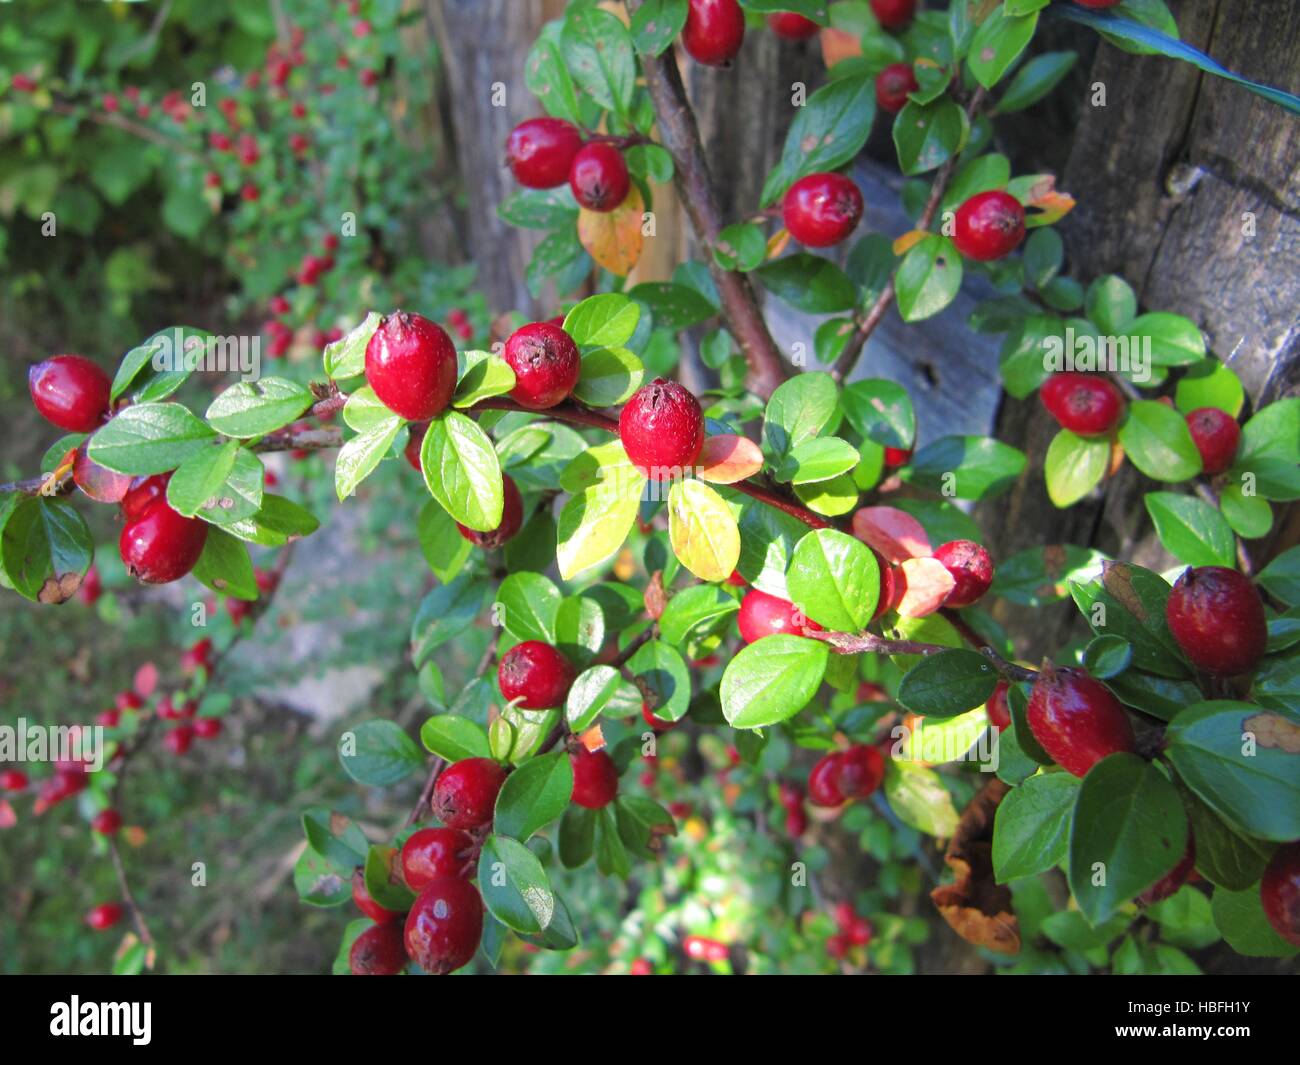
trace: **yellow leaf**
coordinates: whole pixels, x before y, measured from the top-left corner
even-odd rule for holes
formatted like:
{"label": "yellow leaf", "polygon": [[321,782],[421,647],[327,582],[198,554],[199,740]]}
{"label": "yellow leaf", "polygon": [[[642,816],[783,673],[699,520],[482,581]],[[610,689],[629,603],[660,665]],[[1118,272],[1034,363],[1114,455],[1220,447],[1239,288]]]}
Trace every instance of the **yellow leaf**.
{"label": "yellow leaf", "polygon": [[716,491],[702,481],[685,480],[673,483],[669,493],[669,528],[671,545],[679,561],[699,579],[712,582],[724,580],[733,573],[739,560],[740,538],[735,517],[731,509]]}
{"label": "yellow leaf", "polygon": [[779,256],[789,244],[791,238],[789,231],[783,228],[775,233],[767,242],[767,259],[773,259]]}
{"label": "yellow leaf", "polygon": [[640,484],[629,477],[620,477],[610,481],[602,481],[573,495],[563,508],[559,517],[557,533],[557,562],[561,578],[568,580],[578,573],[612,557],[622,545],[637,516],[641,495]]}
{"label": "yellow leaf", "polygon": [[895,256],[902,256],[909,250],[928,235],[926,231],[917,229],[910,231],[900,236],[893,242],[892,249]]}
{"label": "yellow leaf", "polygon": [[580,207],[578,223],[578,234],[580,242],[597,264],[619,277],[625,277],[637,263],[643,247],[642,219],[644,205],[639,188],[634,183],[623,203],[611,212],[595,212]]}

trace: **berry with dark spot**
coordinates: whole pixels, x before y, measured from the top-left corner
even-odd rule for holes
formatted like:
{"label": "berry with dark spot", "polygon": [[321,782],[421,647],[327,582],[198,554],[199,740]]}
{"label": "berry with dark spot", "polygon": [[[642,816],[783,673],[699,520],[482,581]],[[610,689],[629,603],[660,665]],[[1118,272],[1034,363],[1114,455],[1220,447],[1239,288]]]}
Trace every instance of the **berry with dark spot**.
{"label": "berry with dark spot", "polygon": [[516,383],[510,394],[520,405],[534,411],[554,407],[568,397],[578,382],[581,369],[581,360],[576,344],[564,330],[547,322],[534,322],[513,332],[507,340],[504,349],[504,358],[514,372]]}
{"label": "berry with dark spot", "polygon": [[574,197],[580,206],[592,211],[603,213],[613,211],[623,203],[630,189],[630,175],[622,153],[618,148],[608,142],[596,141],[584,145],[573,158],[569,174],[569,184]]}
{"label": "berry with dark spot", "polygon": [[728,64],[738,53],[742,45],[745,29],[744,14],[736,0],[689,0],[687,16],[681,36],[683,47],[694,60],[705,65],[720,66]]}
{"label": "berry with dark spot", "polygon": [[619,419],[620,439],[631,462],[653,480],[664,480],[679,476],[682,470],[693,465],[700,455],[705,436],[703,412],[696,398],[681,384],[657,377],[633,395],[624,406]]}
{"label": "berry with dark spot", "polygon": [[1240,427],[1237,421],[1221,409],[1208,407],[1194,410],[1186,415],[1189,431],[1202,459],[1202,472],[1208,475],[1215,475],[1228,469],[1235,459],[1240,438]]}
{"label": "berry with dark spot", "polygon": [[449,828],[467,830],[482,827],[492,821],[496,799],[506,776],[504,768],[490,758],[475,757],[461,760],[448,767],[439,775],[431,802],[433,814]]}
{"label": "berry with dark spot", "polygon": [[469,964],[481,940],[483,919],[483,904],[477,888],[464,878],[442,878],[432,882],[421,892],[406,919],[404,941],[407,955],[427,973],[435,975],[447,974]]}
{"label": "berry with dark spot", "polygon": [[934,551],[934,556],[954,578],[954,586],[945,599],[945,606],[956,608],[969,606],[979,600],[988,590],[993,580],[994,570],[990,557],[983,547],[969,540],[957,540],[942,545]]}
{"label": "berry with dark spot", "polygon": [[1198,668],[1214,675],[1232,676],[1252,670],[1267,649],[1267,627],[1263,604],[1255,585],[1241,573],[1225,567],[1207,566],[1187,569],[1175,584],[1166,605],[1166,619],[1171,633],[1190,661]]}
{"label": "berry with dark spot", "polygon": [[407,965],[404,931],[402,924],[393,922],[374,925],[361,933],[353,943],[349,952],[349,965],[352,975],[398,975]]}
{"label": "berry with dark spot", "polygon": [[963,202],[956,211],[953,238],[954,243],[961,254],[976,261],[990,261],[1003,258],[1020,244],[1025,234],[1025,209],[1015,197],[1002,190],[989,190],[975,195]]}
{"label": "berry with dark spot", "polygon": [[1047,666],[1040,675],[1030,695],[1027,712],[1029,726],[1036,740],[1057,763],[1077,777],[1084,777],[1095,763],[1115,752],[1133,752],[1135,739],[1131,723],[1121,705],[1104,685],[1081,670]]}
{"label": "berry with dark spot", "polygon": [[524,709],[533,710],[547,709],[563,705],[575,675],[573,666],[562,652],[550,644],[535,640],[522,642],[505,653],[498,667],[498,681],[504,698],[508,701],[520,700],[517,705]]}

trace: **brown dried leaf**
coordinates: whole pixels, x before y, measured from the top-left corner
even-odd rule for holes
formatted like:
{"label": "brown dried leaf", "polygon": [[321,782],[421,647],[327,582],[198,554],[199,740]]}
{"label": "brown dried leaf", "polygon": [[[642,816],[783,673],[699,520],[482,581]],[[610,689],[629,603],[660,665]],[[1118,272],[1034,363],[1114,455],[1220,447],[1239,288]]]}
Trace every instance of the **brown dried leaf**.
{"label": "brown dried leaf", "polygon": [[642,597],[646,610],[650,617],[656,621],[660,619],[666,605],[667,599],[663,583],[662,570],[655,570]]}
{"label": "brown dried leaf", "polygon": [[1289,754],[1300,754],[1300,726],[1276,714],[1268,713],[1260,713],[1244,719],[1242,731],[1254,733],[1258,747],[1273,748],[1279,749]]}
{"label": "brown dried leaf", "polygon": [[961,937],[974,944],[1000,953],[1012,955],[1020,951],[1020,936],[1018,920],[1012,911],[1010,889],[1006,886],[997,884],[993,876],[991,846],[994,817],[998,805],[1010,789],[1001,781],[993,779],[974,798],[961,815],[957,829],[944,855],[944,861],[954,872],[955,882],[933,889],[931,898],[942,916]]}
{"label": "brown dried leaf", "polygon": [[68,572],[61,575],[48,577],[37,594],[38,602],[48,604],[57,604],[65,602],[76,593],[82,582],[82,575],[74,572]]}

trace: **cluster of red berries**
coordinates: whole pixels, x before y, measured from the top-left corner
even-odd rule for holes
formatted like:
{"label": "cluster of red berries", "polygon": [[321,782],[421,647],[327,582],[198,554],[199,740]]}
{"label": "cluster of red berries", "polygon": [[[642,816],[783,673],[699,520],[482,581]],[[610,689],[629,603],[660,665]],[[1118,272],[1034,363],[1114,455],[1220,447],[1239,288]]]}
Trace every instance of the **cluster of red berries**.
{"label": "cluster of red berries", "polygon": [[609,138],[585,140],[577,127],[566,120],[550,117],[541,117],[522,122],[511,131],[506,144],[506,160],[516,180],[527,189],[551,189],[568,183],[575,199],[582,207],[595,212],[611,212],[621,205],[629,194],[631,179],[626,162],[616,142]]}
{"label": "cluster of red berries", "polygon": [[847,957],[852,947],[865,947],[872,941],[874,930],[869,920],[859,915],[851,902],[846,900],[835,904],[833,915],[839,932],[828,937],[825,947],[828,956],[837,960]]}
{"label": "cluster of red berries", "polygon": [[814,765],[809,773],[807,788],[809,800],[816,806],[827,808],[838,808],[851,800],[868,798],[882,784],[885,768],[883,755],[877,747],[856,743],[845,749],[831,752],[821,757]]}
{"label": "cluster of red berries", "polygon": [[793,841],[803,836],[809,826],[804,806],[805,798],[803,791],[797,784],[789,781],[782,781],[779,786],[778,795],[779,801],[786,813],[785,828],[786,833]]}

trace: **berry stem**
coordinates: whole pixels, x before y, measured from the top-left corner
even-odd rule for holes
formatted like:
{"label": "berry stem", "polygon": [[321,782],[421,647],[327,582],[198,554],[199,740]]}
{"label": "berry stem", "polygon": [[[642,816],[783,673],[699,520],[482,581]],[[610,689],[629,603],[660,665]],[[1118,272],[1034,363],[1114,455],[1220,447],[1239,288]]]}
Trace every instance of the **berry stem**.
{"label": "berry stem", "polygon": [[[660,57],[644,56],[642,64],[663,147],[672,154],[675,166],[675,183],[722,299],[722,312],[746,359],[749,368],[747,386],[765,401],[787,375],[780,353],[762,315],[754,290],[746,274],[719,268],[711,252],[722,228],[721,211],[705,156],[694,112],[687,98],[675,55],[670,47]],[[628,0],[629,14],[634,16],[644,0]]]}
{"label": "berry stem", "polygon": [[[847,380],[861,355],[867,341],[880,324],[897,294],[892,276],[871,307],[857,322],[857,328],[831,370],[832,377],[838,384]],[[957,159],[956,155],[941,166],[932,183],[929,196],[924,209],[914,229],[927,230],[933,223],[956,169]],[[973,120],[987,98],[984,87],[977,87],[966,108],[967,118]]]}

